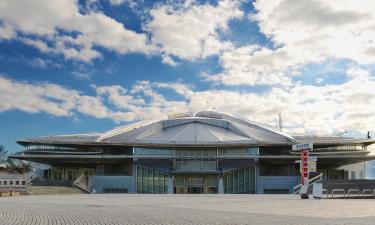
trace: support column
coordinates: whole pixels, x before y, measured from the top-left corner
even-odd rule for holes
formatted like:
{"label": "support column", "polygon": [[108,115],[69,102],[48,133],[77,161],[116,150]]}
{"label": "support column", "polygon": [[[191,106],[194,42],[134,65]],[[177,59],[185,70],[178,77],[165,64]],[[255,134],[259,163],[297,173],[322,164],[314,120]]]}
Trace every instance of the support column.
{"label": "support column", "polygon": [[218,189],[218,194],[224,194],[224,189],[223,176],[221,175],[219,176]]}
{"label": "support column", "polygon": [[254,159],[254,164],[255,162],[254,169],[254,176],[255,190],[255,194],[263,194],[263,191],[261,187],[260,189],[261,184],[260,186],[259,175],[259,161],[258,159]]}
{"label": "support column", "polygon": [[170,175],[168,181],[168,188],[167,193],[170,194],[174,194],[174,176],[172,175]]}
{"label": "support column", "polygon": [[95,173],[96,171],[96,175],[104,175],[104,165],[101,163],[97,163],[96,169]]}
{"label": "support column", "polygon": [[133,160],[132,167],[133,172],[132,175],[132,181],[131,190],[129,190],[129,193],[137,193],[137,182],[138,170],[137,163],[138,165],[138,161],[135,157]]}

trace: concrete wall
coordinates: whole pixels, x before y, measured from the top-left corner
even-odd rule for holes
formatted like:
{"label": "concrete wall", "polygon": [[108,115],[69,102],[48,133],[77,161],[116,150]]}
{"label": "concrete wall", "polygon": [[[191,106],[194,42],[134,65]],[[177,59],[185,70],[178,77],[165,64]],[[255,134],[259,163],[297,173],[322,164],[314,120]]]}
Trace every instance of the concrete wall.
{"label": "concrete wall", "polygon": [[366,166],[365,162],[361,162],[359,163],[358,163],[342,166],[337,169],[339,170],[343,170],[347,171],[348,175],[348,179],[367,179],[366,172]]}
{"label": "concrete wall", "polygon": [[257,194],[263,194],[264,189],[288,189],[291,194],[293,191],[293,187],[299,184],[300,180],[300,176],[258,176],[257,179]]}
{"label": "concrete wall", "polygon": [[89,176],[89,186],[95,189],[96,193],[102,193],[104,192],[104,188],[109,188],[124,189],[124,188],[128,189],[129,194],[130,193],[135,193],[135,185],[134,181],[133,176]]}

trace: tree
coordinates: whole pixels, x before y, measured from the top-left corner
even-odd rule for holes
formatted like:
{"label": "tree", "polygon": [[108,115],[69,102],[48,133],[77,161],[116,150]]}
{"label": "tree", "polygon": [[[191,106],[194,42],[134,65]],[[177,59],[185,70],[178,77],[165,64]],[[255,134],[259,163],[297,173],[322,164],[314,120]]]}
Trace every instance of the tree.
{"label": "tree", "polygon": [[7,159],[7,151],[6,151],[4,146],[2,145],[0,145],[0,162],[5,162]]}
{"label": "tree", "polygon": [[30,171],[31,171],[32,168],[30,163],[25,161],[13,159],[8,158],[8,153],[3,145],[0,145],[0,163],[4,164],[5,166],[3,169],[8,172],[13,173],[26,173]]}

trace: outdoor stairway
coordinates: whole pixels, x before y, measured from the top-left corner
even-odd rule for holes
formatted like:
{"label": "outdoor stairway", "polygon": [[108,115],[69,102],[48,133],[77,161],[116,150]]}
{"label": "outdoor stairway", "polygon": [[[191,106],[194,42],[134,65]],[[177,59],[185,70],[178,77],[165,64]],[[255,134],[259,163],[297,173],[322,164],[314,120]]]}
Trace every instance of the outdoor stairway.
{"label": "outdoor stairway", "polygon": [[88,186],[88,177],[87,175],[83,173],[73,182],[73,186],[87,193],[93,194],[94,192],[95,194],[95,190]]}
{"label": "outdoor stairway", "polygon": [[[323,174],[320,174],[310,179],[309,180],[309,189],[308,189],[310,193],[312,192],[312,188],[313,184],[317,182],[321,182],[323,178]],[[294,193],[297,194],[298,194],[300,190],[302,185],[300,184],[294,187]]]}

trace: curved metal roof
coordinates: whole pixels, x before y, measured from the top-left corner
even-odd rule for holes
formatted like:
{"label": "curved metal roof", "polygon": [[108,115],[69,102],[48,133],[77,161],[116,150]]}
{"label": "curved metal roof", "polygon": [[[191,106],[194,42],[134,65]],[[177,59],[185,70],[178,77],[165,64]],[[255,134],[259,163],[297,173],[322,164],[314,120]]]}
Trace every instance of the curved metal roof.
{"label": "curved metal roof", "polygon": [[29,139],[25,139],[17,141],[19,144],[26,145],[30,143],[43,144],[73,144],[104,145],[109,144],[118,145],[161,146],[230,146],[243,145],[250,146],[273,145],[289,145],[297,142],[294,138],[276,129],[269,126],[239,118],[226,114],[210,111],[202,111],[195,115],[183,113],[170,114],[144,120],[117,127],[104,133],[78,134],[67,135],[47,136]]}
{"label": "curved metal roof", "polygon": [[195,116],[183,114],[165,116],[141,121],[116,128],[105,133],[96,139],[96,143],[127,144],[158,145],[180,145],[185,146],[198,145],[234,145],[238,144],[257,145],[282,144],[290,144],[295,142],[294,138],[286,134],[261,124],[234,117],[229,115],[210,111],[204,111],[196,114]]}

